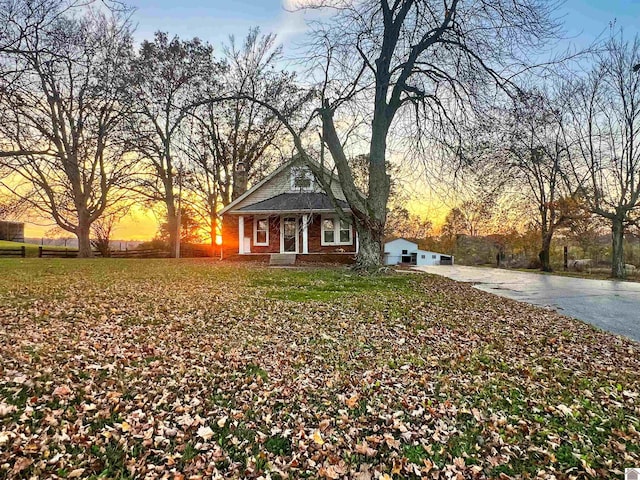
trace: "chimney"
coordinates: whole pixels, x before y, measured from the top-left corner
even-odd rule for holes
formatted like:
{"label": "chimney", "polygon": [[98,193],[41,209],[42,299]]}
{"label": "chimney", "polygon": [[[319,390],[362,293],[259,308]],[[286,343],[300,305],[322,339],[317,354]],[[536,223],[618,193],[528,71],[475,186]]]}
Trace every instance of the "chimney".
{"label": "chimney", "polygon": [[233,189],[232,194],[232,200],[234,200],[246,192],[248,183],[248,177],[244,162],[241,161],[237,163],[236,168],[234,174]]}

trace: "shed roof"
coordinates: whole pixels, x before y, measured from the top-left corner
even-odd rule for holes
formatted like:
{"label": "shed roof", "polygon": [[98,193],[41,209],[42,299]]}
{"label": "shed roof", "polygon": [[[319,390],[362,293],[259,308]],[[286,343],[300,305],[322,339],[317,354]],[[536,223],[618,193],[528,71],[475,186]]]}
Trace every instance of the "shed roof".
{"label": "shed roof", "polygon": [[[248,212],[277,211],[327,211],[336,210],[327,194],[316,192],[302,192],[300,193],[284,193],[268,199],[240,208],[239,211]],[[342,200],[336,199],[340,207],[344,209],[348,209],[348,204]]]}
{"label": "shed roof", "polygon": [[398,238],[396,238],[396,239],[385,242],[385,246],[397,243],[411,244],[412,245],[417,249],[418,245],[416,242],[413,242],[402,237]]}

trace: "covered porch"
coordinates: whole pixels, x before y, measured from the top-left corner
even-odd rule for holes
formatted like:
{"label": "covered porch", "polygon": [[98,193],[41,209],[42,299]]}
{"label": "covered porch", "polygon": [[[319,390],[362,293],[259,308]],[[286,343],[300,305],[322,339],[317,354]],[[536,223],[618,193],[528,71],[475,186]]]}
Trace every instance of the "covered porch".
{"label": "covered porch", "polygon": [[351,223],[341,220],[335,212],[317,213],[285,212],[281,213],[237,215],[237,236],[238,248],[237,253],[241,255],[260,254],[316,254],[345,253],[354,254],[358,252],[357,234]]}

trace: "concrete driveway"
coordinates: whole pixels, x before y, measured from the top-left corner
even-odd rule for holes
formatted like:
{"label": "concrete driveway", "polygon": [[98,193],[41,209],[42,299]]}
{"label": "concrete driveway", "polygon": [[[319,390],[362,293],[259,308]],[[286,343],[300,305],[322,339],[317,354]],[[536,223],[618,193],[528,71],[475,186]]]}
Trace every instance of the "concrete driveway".
{"label": "concrete driveway", "polygon": [[420,271],[445,276],[457,281],[474,283],[476,288],[490,293],[544,307],[549,307],[565,315],[570,316],[594,325],[602,329],[640,341],[640,283],[625,282],[608,280],[597,280],[530,273],[490,268],[459,266],[422,266],[413,268]]}

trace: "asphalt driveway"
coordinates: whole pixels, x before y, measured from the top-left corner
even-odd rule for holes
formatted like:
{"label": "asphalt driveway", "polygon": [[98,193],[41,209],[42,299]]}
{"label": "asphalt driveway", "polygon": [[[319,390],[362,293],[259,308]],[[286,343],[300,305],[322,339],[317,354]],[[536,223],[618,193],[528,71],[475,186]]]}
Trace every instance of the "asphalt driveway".
{"label": "asphalt driveway", "polygon": [[414,269],[429,273],[445,276],[457,281],[474,283],[476,288],[490,293],[544,307],[549,307],[565,315],[570,316],[594,325],[602,329],[640,341],[640,283],[625,282],[609,280],[597,280],[522,272],[491,268],[460,266],[421,266]]}

